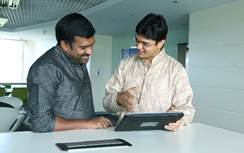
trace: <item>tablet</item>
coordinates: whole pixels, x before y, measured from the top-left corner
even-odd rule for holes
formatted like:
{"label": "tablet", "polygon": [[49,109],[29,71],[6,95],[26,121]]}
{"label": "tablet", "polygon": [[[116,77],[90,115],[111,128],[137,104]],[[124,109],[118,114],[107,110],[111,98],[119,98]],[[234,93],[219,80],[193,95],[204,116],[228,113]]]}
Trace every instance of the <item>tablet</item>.
{"label": "tablet", "polygon": [[174,122],[175,122],[180,119],[184,116],[184,114],[180,112],[168,112],[166,113],[128,113],[124,114],[124,116],[119,119],[115,128],[115,131],[128,131],[147,130],[161,130],[165,128],[163,127],[169,123]]}
{"label": "tablet", "polygon": [[90,149],[95,148],[108,147],[129,146],[133,146],[130,143],[122,139],[104,139],[102,140],[83,141],[77,142],[59,143],[56,143],[56,146],[60,149],[64,151],[72,150],[83,149]]}

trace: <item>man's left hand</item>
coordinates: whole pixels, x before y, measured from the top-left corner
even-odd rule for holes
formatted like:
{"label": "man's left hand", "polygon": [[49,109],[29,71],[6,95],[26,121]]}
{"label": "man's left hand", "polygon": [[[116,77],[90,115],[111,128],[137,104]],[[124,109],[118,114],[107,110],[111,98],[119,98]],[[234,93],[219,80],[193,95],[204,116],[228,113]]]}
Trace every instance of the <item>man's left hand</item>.
{"label": "man's left hand", "polygon": [[170,123],[164,127],[166,129],[170,131],[175,131],[180,127],[183,125],[183,121],[182,120],[178,120],[178,121]]}

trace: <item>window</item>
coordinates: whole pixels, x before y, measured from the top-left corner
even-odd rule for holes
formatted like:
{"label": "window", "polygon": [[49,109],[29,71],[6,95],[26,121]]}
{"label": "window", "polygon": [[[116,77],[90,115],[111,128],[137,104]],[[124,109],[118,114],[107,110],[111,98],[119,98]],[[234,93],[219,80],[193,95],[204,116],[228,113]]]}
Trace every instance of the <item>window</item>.
{"label": "window", "polygon": [[4,39],[0,39],[0,44],[1,48],[0,53],[0,83],[19,83],[26,82],[25,80],[27,79],[23,78],[23,69],[24,45],[24,41],[18,40]]}
{"label": "window", "polygon": [[132,47],[130,48],[122,49],[122,59],[128,58],[128,57],[136,55],[138,50],[137,49],[136,47]]}

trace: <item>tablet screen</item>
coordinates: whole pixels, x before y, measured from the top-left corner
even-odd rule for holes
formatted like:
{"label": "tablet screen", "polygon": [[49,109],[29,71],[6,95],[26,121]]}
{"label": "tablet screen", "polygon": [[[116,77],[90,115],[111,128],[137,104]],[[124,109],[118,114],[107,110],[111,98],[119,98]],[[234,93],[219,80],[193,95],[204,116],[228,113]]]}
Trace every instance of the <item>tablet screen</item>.
{"label": "tablet screen", "polygon": [[115,128],[115,131],[127,131],[146,130],[161,130],[165,127],[164,126],[172,122],[175,122],[180,119],[184,116],[184,114],[180,112],[170,112],[166,113],[126,113],[118,122]]}

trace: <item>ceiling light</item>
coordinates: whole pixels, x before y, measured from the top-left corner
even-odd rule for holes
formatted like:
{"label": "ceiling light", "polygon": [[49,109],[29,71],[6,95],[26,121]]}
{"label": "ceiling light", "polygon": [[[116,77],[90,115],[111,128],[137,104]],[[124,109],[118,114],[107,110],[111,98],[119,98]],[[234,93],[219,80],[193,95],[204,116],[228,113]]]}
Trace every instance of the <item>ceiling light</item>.
{"label": "ceiling light", "polygon": [[17,9],[19,5],[20,1],[21,0],[1,0],[0,3],[0,8],[3,7],[8,7],[12,9]]}
{"label": "ceiling light", "polygon": [[1,17],[0,18],[0,27],[3,27],[4,25],[8,20],[7,18]]}

